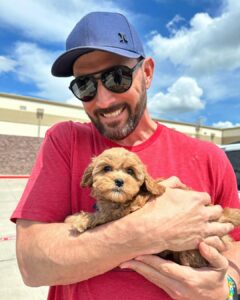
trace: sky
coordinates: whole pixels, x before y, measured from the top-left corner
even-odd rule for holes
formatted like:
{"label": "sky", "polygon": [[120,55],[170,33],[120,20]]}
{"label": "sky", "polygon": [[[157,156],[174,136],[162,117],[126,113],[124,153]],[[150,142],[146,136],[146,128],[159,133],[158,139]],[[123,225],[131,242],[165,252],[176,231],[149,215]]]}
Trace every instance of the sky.
{"label": "sky", "polygon": [[198,123],[209,126],[224,128],[240,126],[240,0],[116,0],[112,1],[104,0],[0,0],[0,93],[7,93],[33,97],[47,100],[79,105],[79,100],[74,99],[68,88],[70,81],[74,78],[56,78],[51,75],[51,67],[56,58],[65,50],[65,39],[78,21],[86,14],[92,11],[110,11],[123,13],[136,28],[143,43],[146,55],[153,57],[155,64],[155,71],[152,85],[148,92],[148,108],[152,117],[157,118],[183,122]]}

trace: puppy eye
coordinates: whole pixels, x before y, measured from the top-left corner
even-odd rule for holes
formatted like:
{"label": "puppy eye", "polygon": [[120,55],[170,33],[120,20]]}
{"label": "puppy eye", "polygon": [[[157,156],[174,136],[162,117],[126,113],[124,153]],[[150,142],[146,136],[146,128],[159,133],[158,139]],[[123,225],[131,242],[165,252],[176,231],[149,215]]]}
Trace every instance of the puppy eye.
{"label": "puppy eye", "polygon": [[108,165],[106,165],[105,167],[104,165],[103,171],[106,173],[112,171],[112,167]]}
{"label": "puppy eye", "polygon": [[131,175],[132,176],[136,175],[135,174],[134,170],[131,168],[127,168],[126,170],[127,174]]}

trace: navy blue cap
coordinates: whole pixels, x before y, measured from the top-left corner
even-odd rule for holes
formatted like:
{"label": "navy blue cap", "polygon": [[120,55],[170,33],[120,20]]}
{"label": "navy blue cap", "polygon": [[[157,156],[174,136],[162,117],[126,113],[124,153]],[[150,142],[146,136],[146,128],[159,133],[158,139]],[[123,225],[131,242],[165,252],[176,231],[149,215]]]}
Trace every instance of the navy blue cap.
{"label": "navy blue cap", "polygon": [[104,12],[93,12],[83,17],[76,25],[66,40],[66,52],[59,56],[53,64],[51,72],[54,76],[61,77],[73,76],[73,64],[78,57],[91,51],[98,50],[106,51],[130,58],[134,58],[145,57],[144,49],[136,31],[128,21],[124,15],[118,13]]}

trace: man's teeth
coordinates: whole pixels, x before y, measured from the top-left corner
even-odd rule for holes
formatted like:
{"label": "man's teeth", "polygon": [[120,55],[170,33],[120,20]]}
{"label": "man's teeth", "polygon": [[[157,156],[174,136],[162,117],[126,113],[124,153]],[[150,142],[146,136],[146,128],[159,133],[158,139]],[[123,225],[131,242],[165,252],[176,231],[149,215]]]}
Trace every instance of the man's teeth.
{"label": "man's teeth", "polygon": [[121,111],[122,113],[122,108],[120,109],[110,113],[103,113],[103,115],[105,118],[118,117],[116,116],[120,115]]}

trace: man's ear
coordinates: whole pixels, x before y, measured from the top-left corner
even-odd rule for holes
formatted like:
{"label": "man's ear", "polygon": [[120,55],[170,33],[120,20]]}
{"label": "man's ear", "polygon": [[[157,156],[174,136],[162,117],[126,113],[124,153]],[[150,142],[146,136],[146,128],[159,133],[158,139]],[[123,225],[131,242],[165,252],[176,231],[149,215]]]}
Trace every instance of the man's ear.
{"label": "man's ear", "polygon": [[85,170],[81,181],[81,186],[84,187],[91,187],[93,183],[93,176],[92,172],[93,174],[94,164],[94,158],[93,160]]}
{"label": "man's ear", "polygon": [[149,89],[151,85],[152,80],[154,71],[154,62],[152,58],[146,58],[144,61],[143,67],[144,77],[145,81],[146,89]]}

